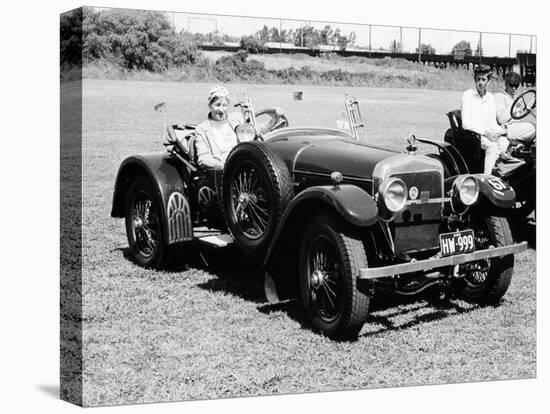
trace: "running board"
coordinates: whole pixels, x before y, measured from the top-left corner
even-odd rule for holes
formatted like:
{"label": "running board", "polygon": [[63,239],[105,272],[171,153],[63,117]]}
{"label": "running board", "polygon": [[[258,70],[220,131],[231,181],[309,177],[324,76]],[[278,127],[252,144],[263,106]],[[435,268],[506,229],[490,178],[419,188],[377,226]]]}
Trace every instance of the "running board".
{"label": "running board", "polygon": [[214,247],[225,247],[234,243],[233,237],[229,234],[219,234],[217,235],[212,235],[200,237],[197,240],[202,243],[209,246]]}

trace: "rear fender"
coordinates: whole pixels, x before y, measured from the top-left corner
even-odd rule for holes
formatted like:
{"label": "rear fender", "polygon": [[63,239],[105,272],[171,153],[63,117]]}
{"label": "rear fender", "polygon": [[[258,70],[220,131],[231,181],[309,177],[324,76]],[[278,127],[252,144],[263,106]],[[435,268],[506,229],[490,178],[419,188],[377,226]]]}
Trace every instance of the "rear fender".
{"label": "rear fender", "polygon": [[364,190],[354,185],[345,184],[336,186],[316,186],[308,188],[295,197],[288,206],[279,224],[275,234],[270,244],[266,255],[264,259],[264,266],[267,266],[270,258],[278,244],[282,240],[294,230],[290,224],[297,222],[303,224],[305,220],[317,211],[324,209],[336,211],[342,218],[353,226],[366,227],[373,225],[378,221],[378,209],[376,204],[372,197]]}
{"label": "rear fender", "polygon": [[161,207],[160,212],[163,225],[165,242],[170,244],[193,239],[192,219],[187,189],[177,162],[169,153],[159,153],[157,154],[137,155],[129,157],[122,162],[116,178],[111,216],[121,218],[125,216],[125,202],[128,191],[134,179],[139,175],[144,175],[148,176],[154,188],[158,203]]}

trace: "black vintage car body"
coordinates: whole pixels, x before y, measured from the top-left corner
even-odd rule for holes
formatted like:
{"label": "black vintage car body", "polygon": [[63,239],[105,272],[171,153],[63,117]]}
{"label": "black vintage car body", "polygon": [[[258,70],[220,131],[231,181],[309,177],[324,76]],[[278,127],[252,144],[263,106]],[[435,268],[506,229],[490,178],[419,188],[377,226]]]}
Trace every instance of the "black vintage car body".
{"label": "black vintage car body", "polygon": [[482,304],[498,303],[510,284],[514,263],[514,254],[526,248],[525,243],[514,244],[504,213],[515,204],[514,190],[499,178],[477,174],[460,174],[450,145],[422,141],[438,148],[438,154],[424,155],[418,153],[413,136],[401,153],[359,142],[356,135],[358,107],[356,101],[346,102],[352,133],[334,129],[287,126],[286,120],[260,139],[238,144],[228,157],[223,172],[202,172],[193,160],[188,147],[193,141],[192,127],[182,127],[190,131],[182,150],[173,140],[166,153],[131,156],[122,163],[115,184],[112,217],[126,217],[126,228],[133,259],[143,266],[162,267],[168,254],[185,254],[185,243],[199,240],[219,245],[235,242],[241,249],[259,260],[265,271],[267,292],[271,296],[294,284],[313,328],[332,338],[356,337],[366,320],[370,299],[379,289],[410,296],[425,291],[432,300],[446,300],[455,296]]}

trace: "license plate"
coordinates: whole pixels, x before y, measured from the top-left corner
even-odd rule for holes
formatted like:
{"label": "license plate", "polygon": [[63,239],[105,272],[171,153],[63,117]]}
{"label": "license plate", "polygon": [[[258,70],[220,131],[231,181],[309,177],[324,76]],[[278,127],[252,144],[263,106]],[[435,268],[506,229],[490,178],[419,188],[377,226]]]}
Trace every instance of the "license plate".
{"label": "license plate", "polygon": [[457,232],[440,234],[440,245],[441,255],[444,257],[458,254],[467,253],[474,251],[475,249],[474,235],[473,230],[466,230]]}

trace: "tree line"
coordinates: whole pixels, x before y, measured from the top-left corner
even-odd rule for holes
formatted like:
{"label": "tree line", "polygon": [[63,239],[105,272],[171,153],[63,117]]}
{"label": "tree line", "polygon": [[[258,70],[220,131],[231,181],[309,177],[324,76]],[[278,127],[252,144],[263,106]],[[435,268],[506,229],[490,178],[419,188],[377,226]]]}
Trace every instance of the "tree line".
{"label": "tree line", "polygon": [[199,53],[197,41],[187,33],[177,33],[165,13],[153,11],[115,9],[96,11],[89,7],[85,7],[66,14],[62,15],[60,25],[61,53],[61,65],[84,65],[95,60],[105,60],[123,68],[131,70],[142,69],[157,72],[191,63],[195,63],[199,57]]}
{"label": "tree line", "polygon": [[255,37],[262,43],[272,42],[279,43],[288,43],[298,47],[314,48],[320,45],[329,45],[336,46],[342,49],[355,42],[356,36],[355,32],[351,32],[347,35],[343,34],[340,28],[334,28],[330,25],[326,25],[321,29],[317,29],[311,25],[307,25],[296,29],[286,29],[278,28],[274,26],[269,29],[265,24],[262,29],[256,32]]}

